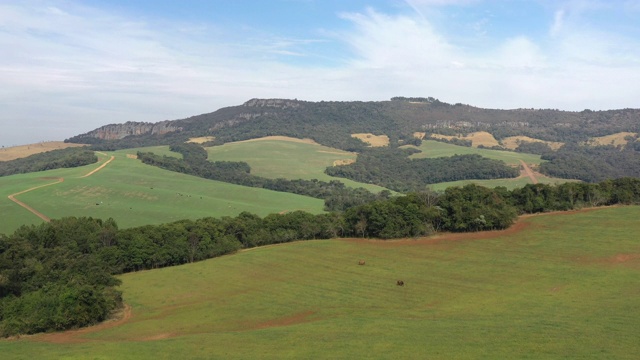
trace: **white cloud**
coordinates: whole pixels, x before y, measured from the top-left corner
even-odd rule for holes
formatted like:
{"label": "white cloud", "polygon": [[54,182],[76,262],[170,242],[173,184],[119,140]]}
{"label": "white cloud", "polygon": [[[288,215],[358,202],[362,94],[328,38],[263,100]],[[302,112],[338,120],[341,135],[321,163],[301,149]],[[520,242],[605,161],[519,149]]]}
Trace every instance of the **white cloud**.
{"label": "white cloud", "polygon": [[[189,24],[148,19],[142,20],[93,8],[65,3],[43,6],[38,2],[25,5],[0,5],[0,48],[7,49],[0,58],[0,120],[5,130],[0,135],[0,145],[69,137],[108,123],[130,121],[155,121],[185,117],[240,103],[252,97],[282,97],[312,100],[381,100],[396,96],[433,96],[448,102],[460,102],[495,108],[535,107],[570,109],[632,107],[640,96],[640,41],[614,32],[593,28],[583,17],[585,5],[563,5],[552,11],[547,22],[539,27],[550,26],[547,38],[535,38],[515,33],[508,38],[475,46],[459,43],[460,35],[452,36],[420,14],[386,14],[372,9],[340,15],[350,29],[339,31],[328,29],[324,38],[302,39],[286,34],[268,34],[255,29],[220,29],[209,23]],[[336,41],[350,51],[326,64],[304,62],[318,55],[309,48]],[[434,1],[409,1],[414,6],[434,6]],[[461,1],[436,1],[440,6]],[[20,124],[11,130],[4,124]]]}

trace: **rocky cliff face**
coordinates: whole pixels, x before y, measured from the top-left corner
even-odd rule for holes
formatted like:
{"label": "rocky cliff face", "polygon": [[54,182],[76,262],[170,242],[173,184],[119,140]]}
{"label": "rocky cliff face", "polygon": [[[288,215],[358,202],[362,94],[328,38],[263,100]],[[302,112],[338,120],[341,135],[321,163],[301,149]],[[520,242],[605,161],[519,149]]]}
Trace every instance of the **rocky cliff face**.
{"label": "rocky cliff face", "polygon": [[83,135],[86,137],[92,137],[105,140],[112,140],[121,139],[127,136],[134,135],[153,134],[157,134],[159,135],[182,130],[181,128],[174,125],[169,121],[164,121],[156,123],[129,122],[122,124],[114,124],[106,125]]}

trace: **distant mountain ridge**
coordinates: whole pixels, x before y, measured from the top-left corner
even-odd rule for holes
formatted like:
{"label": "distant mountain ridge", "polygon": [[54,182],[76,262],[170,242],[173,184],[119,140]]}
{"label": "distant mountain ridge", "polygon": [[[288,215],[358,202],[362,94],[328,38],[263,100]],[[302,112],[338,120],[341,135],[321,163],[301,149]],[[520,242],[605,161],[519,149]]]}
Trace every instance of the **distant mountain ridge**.
{"label": "distant mountain ridge", "polygon": [[355,133],[387,134],[394,145],[409,141],[416,131],[431,133],[451,134],[487,131],[497,139],[519,135],[550,141],[575,142],[585,141],[592,137],[603,136],[621,132],[640,133],[640,109],[628,109],[597,111],[586,110],[577,112],[548,109],[521,109],[509,110],[485,109],[463,104],[448,104],[433,98],[412,98],[396,97],[388,101],[365,102],[357,101],[340,102],[330,101],[311,102],[294,99],[252,99],[241,105],[222,108],[213,112],[176,120],[167,120],[156,123],[129,122],[124,124],[110,124],[66,140],[75,143],[101,144],[119,148],[176,143],[186,141],[189,137],[212,136],[220,143],[273,135],[281,135],[312,139],[322,144],[348,150],[357,150],[367,145],[349,135]]}

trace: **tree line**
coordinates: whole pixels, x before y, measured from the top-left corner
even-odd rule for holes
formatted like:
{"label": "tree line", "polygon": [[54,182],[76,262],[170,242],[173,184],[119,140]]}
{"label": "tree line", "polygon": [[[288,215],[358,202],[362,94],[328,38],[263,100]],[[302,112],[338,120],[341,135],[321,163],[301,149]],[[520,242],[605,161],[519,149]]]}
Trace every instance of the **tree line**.
{"label": "tree line", "polygon": [[94,152],[85,148],[75,147],[58,149],[36,154],[26,157],[8,161],[0,162],[0,176],[7,176],[17,174],[35,172],[61,168],[66,168],[77,167],[91,164],[97,162],[98,159]]}

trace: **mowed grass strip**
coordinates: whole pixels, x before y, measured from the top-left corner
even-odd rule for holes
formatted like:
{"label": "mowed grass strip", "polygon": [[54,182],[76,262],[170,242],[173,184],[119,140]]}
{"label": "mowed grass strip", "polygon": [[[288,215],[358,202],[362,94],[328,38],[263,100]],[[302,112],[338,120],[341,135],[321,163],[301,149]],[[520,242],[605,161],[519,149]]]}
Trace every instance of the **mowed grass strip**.
{"label": "mowed grass strip", "polygon": [[91,216],[97,218],[114,218],[121,228],[170,222],[182,219],[195,219],[210,216],[214,217],[234,216],[245,210],[262,216],[283,211],[303,210],[313,213],[322,213],[324,204],[322,200],[293,194],[241,186],[209,180],[174,172],[143,164],[138,160],[127,157],[128,151],[109,153],[106,159],[115,154],[115,159],[103,169],[88,177],[80,178],[100,164],[94,164],[80,168],[55,170],[0,178],[0,188],[3,196],[0,200],[0,214],[3,220],[0,224],[0,233],[10,233],[21,225],[42,222],[37,217],[7,199],[8,195],[35,186],[54,181],[45,178],[64,177],[64,182],[22,194],[16,197],[51,218],[70,216]]}
{"label": "mowed grass strip", "polygon": [[487,158],[504,161],[507,165],[519,165],[519,161],[522,160],[526,163],[536,165],[541,163],[542,161],[539,155],[498,150],[482,149],[471,147],[460,146],[433,140],[423,140],[422,144],[418,147],[412,146],[408,146],[419,150],[422,152],[411,155],[411,158],[428,158],[447,157],[457,155],[477,154]]}
{"label": "mowed grass strip", "polygon": [[[640,311],[638,279],[640,269],[639,221],[640,207],[621,207],[526,218],[513,229],[502,232],[468,234],[402,241],[348,240],[309,241],[266,247],[189,265],[122,275],[125,301],[133,307],[133,317],[121,326],[68,338],[66,344],[47,343],[47,335],[0,342],[0,350],[5,358],[44,356],[56,358],[214,358],[237,359],[260,358],[336,358],[523,359],[528,358],[635,359],[640,351]],[[397,279],[403,279],[405,286],[396,286]],[[360,258],[367,262],[358,266]]]}
{"label": "mowed grass strip", "polygon": [[261,140],[230,143],[207,148],[210,161],[244,161],[250,165],[252,174],[269,178],[302,179],[308,180],[315,179],[327,182],[334,180],[342,181],[346,186],[357,188],[363,187],[375,193],[385,189],[379,186],[357,182],[342,178],[332,177],[324,173],[326,167],[333,166],[335,161],[346,160],[356,160],[357,154],[317,144],[282,140]]}

